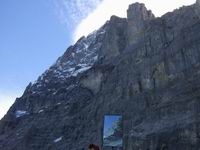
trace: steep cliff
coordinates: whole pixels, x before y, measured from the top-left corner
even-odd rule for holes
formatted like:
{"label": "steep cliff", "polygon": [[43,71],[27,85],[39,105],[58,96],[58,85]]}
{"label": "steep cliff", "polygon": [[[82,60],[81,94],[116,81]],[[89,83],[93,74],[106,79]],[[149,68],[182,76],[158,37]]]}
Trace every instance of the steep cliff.
{"label": "steep cliff", "polygon": [[35,83],[30,83],[27,87],[22,97],[17,99],[6,115],[0,122],[0,150],[7,150],[81,150],[85,149],[89,143],[96,143],[102,146],[102,139],[103,117],[106,114],[121,114],[123,117],[123,130],[124,150],[200,150],[200,4],[198,0],[196,4],[185,7],[185,6],[166,14],[159,18],[155,18],[151,11],[147,10],[143,4],[136,3],[129,6],[127,13],[127,18],[121,18],[113,16],[98,30],[86,37],[82,37],[75,45],[69,47],[64,54],[43,74],[38,79]]}

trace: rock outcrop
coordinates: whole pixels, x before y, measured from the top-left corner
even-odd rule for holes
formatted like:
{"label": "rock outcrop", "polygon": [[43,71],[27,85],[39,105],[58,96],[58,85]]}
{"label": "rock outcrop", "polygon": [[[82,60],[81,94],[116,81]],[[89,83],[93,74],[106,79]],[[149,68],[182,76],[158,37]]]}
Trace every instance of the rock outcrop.
{"label": "rock outcrop", "polygon": [[195,13],[197,14],[200,19],[200,0],[197,0],[196,3]]}
{"label": "rock outcrop", "polygon": [[127,32],[127,36],[129,44],[134,44],[134,43],[137,39],[141,38],[142,35],[146,25],[147,25],[149,21],[155,18],[155,17],[151,11],[146,8],[144,4],[136,3],[135,4],[129,5],[129,7],[127,11],[128,28]]}
{"label": "rock outcrop", "polygon": [[182,7],[159,18],[155,18],[153,14],[145,8],[144,4],[137,3],[129,6],[127,18],[121,18],[114,16],[103,26],[98,30],[86,37],[82,37],[74,46],[70,46],[64,54],[42,75],[38,79],[35,83],[30,83],[27,87],[22,97],[16,99],[16,101],[5,116],[0,122],[0,150],[82,150],[86,149],[89,143],[94,143],[102,145],[102,138],[103,118],[105,114],[121,114],[123,117],[123,150],[199,150],[200,146],[200,34],[199,1],[194,5]]}

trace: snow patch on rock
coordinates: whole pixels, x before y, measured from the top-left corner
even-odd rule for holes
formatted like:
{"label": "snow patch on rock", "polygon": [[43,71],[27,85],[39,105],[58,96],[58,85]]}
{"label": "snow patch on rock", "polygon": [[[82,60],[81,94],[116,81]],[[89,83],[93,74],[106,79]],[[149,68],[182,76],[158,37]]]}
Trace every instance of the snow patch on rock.
{"label": "snow patch on rock", "polygon": [[44,110],[42,109],[37,112],[40,113],[44,112]]}
{"label": "snow patch on rock", "polygon": [[62,140],[63,137],[62,136],[54,140],[54,143],[56,143]]}
{"label": "snow patch on rock", "polygon": [[[86,71],[91,68],[94,64],[94,63],[98,61],[100,51],[104,35],[106,32],[106,26],[103,26],[103,27],[96,31],[86,37],[82,37],[74,46],[69,47],[62,57],[59,58],[49,69],[44,72],[32,86],[33,88],[32,92],[36,92],[35,94],[39,93],[40,90],[44,90],[46,85],[52,82],[65,82],[66,79],[70,77],[76,77],[77,75],[82,73]],[[56,92],[51,90],[52,94],[56,94]]]}
{"label": "snow patch on rock", "polygon": [[15,113],[15,117],[18,118],[22,117],[23,116],[28,115],[30,114],[26,111],[22,110],[17,110]]}

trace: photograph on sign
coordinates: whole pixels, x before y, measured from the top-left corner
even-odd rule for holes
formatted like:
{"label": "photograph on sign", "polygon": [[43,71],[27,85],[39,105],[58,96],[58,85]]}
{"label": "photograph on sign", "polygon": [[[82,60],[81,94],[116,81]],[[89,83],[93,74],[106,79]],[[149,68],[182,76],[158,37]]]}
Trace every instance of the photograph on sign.
{"label": "photograph on sign", "polygon": [[104,122],[103,139],[103,146],[106,147],[122,147],[123,141],[123,137],[122,120],[122,116],[118,115],[108,115],[104,116]]}

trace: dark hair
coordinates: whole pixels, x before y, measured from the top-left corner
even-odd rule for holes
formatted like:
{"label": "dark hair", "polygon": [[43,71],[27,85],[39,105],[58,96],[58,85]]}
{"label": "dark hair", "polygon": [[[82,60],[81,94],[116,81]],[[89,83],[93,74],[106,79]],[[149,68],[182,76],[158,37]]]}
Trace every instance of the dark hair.
{"label": "dark hair", "polygon": [[100,150],[99,146],[92,144],[91,144],[87,147],[90,149],[94,148],[92,149],[96,150]]}

